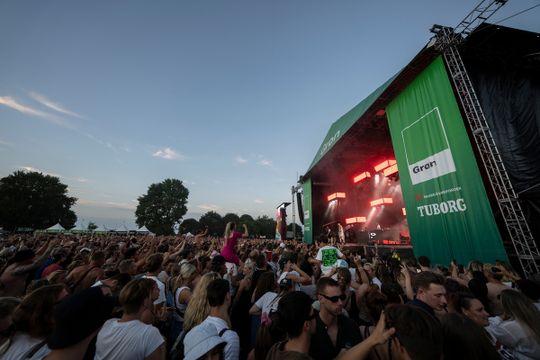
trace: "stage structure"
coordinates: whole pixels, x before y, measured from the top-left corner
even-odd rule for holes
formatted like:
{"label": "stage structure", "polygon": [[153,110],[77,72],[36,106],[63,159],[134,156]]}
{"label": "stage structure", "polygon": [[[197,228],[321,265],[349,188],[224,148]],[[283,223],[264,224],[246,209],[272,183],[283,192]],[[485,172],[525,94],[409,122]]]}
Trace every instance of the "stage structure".
{"label": "stage structure", "polygon": [[483,261],[508,260],[528,274],[538,273],[540,269],[540,254],[538,249],[540,209],[540,131],[537,125],[540,121],[540,34],[484,23],[505,1],[482,1],[455,29],[436,25],[432,29],[434,36],[409,64],[350,111],[333,123],[308,170],[300,179],[304,230],[304,241],[310,243],[322,236],[339,238],[339,226],[344,229],[346,242],[404,247],[412,245],[415,255],[428,255],[435,263],[448,264],[453,258],[462,263],[475,259]]}

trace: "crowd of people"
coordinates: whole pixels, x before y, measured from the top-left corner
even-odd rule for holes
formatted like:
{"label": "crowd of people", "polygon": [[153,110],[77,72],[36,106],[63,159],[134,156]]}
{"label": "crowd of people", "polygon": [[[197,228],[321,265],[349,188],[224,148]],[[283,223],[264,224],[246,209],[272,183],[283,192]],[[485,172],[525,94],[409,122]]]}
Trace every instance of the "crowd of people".
{"label": "crowd of people", "polygon": [[467,264],[432,265],[426,256],[401,258],[399,253],[366,254],[359,248],[346,249],[322,236],[316,244],[250,238],[246,225],[238,232],[234,223],[229,223],[222,238],[210,238],[205,232],[189,237],[174,237],[94,235],[9,235],[0,241],[0,359],[12,360],[27,359],[241,359],[260,360],[289,359],[340,360],[379,359],[540,359],[540,278],[522,278],[504,262],[489,264],[473,261]]}

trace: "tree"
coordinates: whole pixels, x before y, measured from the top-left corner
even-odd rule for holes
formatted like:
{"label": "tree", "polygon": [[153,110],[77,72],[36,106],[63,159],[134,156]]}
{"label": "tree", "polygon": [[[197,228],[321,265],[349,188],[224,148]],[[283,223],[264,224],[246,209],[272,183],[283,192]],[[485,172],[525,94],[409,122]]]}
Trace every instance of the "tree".
{"label": "tree", "polygon": [[258,217],[255,221],[255,223],[257,227],[259,236],[264,236],[267,238],[275,239],[276,227],[276,221],[272,219],[265,215]]}
{"label": "tree", "polygon": [[228,213],[224,216],[223,217],[223,224],[225,225],[230,222],[235,222],[237,226],[239,226],[240,218],[237,214],[232,213]]}
{"label": "tree", "polygon": [[218,213],[213,211],[210,211],[201,216],[199,220],[199,224],[203,227],[208,227],[208,233],[213,236],[222,236],[224,231],[224,227],[223,218]]}
{"label": "tree", "polygon": [[149,230],[157,235],[173,235],[175,225],[180,223],[187,210],[186,204],[188,199],[189,191],[183,184],[181,180],[175,179],[166,179],[160,183],[151,184],[148,189],[147,193],[138,198],[139,203],[135,211],[136,222],[139,227],[146,226]]}
{"label": "tree", "polygon": [[[296,231],[296,237],[298,238],[302,238],[303,234],[302,231],[302,227],[299,225],[295,223]],[[287,231],[293,231],[293,223],[291,223],[287,225]]]}
{"label": "tree", "polygon": [[75,213],[70,209],[78,199],[68,196],[68,186],[60,182],[58,177],[35,172],[15,171],[14,173],[0,180],[0,226],[10,231],[20,227],[26,227],[34,229],[45,229],[60,222],[64,227],[69,228],[73,227],[77,219]]}
{"label": "tree", "polygon": [[201,230],[201,226],[197,220],[192,218],[190,218],[183,221],[180,226],[180,234],[184,234],[188,232],[193,233],[191,234],[196,234]]}
{"label": "tree", "polygon": [[239,225],[244,224],[246,224],[251,235],[255,235],[258,233],[258,229],[256,225],[255,221],[252,216],[245,214],[244,214],[240,216]]}
{"label": "tree", "polygon": [[98,226],[93,222],[89,222],[87,228],[88,231],[92,232],[98,228]]}

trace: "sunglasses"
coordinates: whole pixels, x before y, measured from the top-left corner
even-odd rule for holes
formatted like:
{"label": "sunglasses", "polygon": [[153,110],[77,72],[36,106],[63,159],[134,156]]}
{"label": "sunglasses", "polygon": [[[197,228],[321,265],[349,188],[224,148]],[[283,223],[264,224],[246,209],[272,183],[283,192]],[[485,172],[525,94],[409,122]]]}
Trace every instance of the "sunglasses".
{"label": "sunglasses", "polygon": [[339,300],[344,301],[346,300],[346,296],[345,294],[333,296],[330,297],[323,294],[319,294],[322,296],[326,299],[334,303],[338,302]]}

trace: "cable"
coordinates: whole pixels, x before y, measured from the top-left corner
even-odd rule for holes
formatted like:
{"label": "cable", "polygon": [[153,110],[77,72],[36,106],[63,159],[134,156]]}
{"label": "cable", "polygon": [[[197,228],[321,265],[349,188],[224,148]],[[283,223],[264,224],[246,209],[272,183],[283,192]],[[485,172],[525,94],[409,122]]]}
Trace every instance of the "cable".
{"label": "cable", "polygon": [[494,25],[500,24],[501,22],[505,21],[514,17],[522,14],[535,8],[540,6],[540,3],[524,10],[518,12],[514,14],[500,20],[494,23]]}

